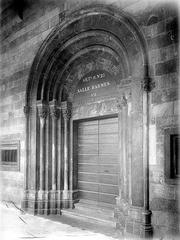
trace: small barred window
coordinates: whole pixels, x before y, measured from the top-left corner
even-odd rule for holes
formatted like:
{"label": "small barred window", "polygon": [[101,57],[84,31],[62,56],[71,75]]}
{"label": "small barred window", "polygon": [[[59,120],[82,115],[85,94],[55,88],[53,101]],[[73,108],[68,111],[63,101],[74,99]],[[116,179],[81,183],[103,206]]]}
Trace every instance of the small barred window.
{"label": "small barred window", "polygon": [[171,178],[176,178],[180,177],[179,164],[179,135],[175,134],[172,134],[170,137],[170,155],[171,153],[170,159],[171,165],[170,174]]}
{"label": "small barred window", "polygon": [[19,169],[19,145],[20,147],[19,141],[15,141],[13,142],[9,142],[11,143],[5,142],[1,142],[0,149],[0,160],[1,170],[14,171],[18,171]]}
{"label": "small barred window", "polygon": [[12,149],[14,150],[1,150],[1,160],[4,164],[15,163],[17,162],[17,149]]}
{"label": "small barred window", "polygon": [[178,183],[180,176],[180,169],[179,150],[179,138],[178,129],[176,128],[167,128],[169,129],[165,129],[165,143],[164,147],[165,165],[165,178],[167,183],[174,184]]}

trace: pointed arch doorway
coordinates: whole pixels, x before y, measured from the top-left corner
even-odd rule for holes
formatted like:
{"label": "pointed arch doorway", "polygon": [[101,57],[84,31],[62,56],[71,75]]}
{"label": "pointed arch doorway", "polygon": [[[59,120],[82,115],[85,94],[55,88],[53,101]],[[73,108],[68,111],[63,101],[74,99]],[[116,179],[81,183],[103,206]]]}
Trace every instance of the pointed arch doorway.
{"label": "pointed arch doorway", "polygon": [[[98,120],[98,132],[100,132],[101,119],[112,119],[111,116],[116,116],[117,138],[117,152],[117,167],[116,171],[118,178],[116,191],[117,196],[113,203],[117,209],[121,209],[124,205],[139,207],[146,210],[145,225],[151,231],[148,202],[148,174],[146,175],[148,167],[147,135],[148,119],[148,91],[150,90],[148,70],[148,61],[145,41],[136,23],[124,12],[108,6],[97,5],[73,12],[49,35],[40,48],[34,60],[31,70],[27,87],[25,112],[26,116],[26,164],[25,191],[23,205],[26,210],[38,214],[60,214],[62,208],[73,207],[83,187],[79,188],[78,176],[80,172],[76,158],[79,153],[74,153],[75,141],[73,137],[77,130],[73,127],[75,122],[79,123],[79,129],[83,128],[82,121],[86,122],[90,117]],[[100,133],[98,133],[98,152],[100,152]],[[103,146],[104,151],[109,148],[111,143],[107,143],[108,147]],[[112,136],[109,138],[104,136],[108,141],[116,137]],[[98,179],[98,193],[101,183]],[[110,128],[106,126],[103,131]],[[86,138],[83,134],[79,137]],[[102,197],[100,192],[98,198]],[[110,171],[110,168],[103,171]]]}

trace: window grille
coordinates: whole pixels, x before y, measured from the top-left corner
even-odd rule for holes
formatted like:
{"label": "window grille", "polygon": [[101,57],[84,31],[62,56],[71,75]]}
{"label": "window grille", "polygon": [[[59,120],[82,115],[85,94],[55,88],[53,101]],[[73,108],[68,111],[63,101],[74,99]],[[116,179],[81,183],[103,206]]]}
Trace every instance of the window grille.
{"label": "window grille", "polygon": [[171,164],[170,169],[170,174],[171,178],[176,178],[180,177],[179,166],[179,135],[175,134],[172,134],[170,137],[170,166]]}
{"label": "window grille", "polygon": [[10,142],[1,142],[0,145],[0,160],[1,170],[6,171],[18,171],[19,169],[19,161],[20,145],[19,141],[12,141]]}
{"label": "window grille", "polygon": [[165,165],[165,178],[166,182],[170,184],[177,184],[180,177],[179,151],[179,138],[178,129],[176,128],[167,128],[169,129],[165,129],[164,149]]}

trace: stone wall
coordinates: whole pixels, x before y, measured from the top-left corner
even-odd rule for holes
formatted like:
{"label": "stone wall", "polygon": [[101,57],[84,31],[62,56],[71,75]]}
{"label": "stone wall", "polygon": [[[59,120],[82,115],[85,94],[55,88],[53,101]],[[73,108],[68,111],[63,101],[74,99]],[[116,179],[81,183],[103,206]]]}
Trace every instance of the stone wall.
{"label": "stone wall", "polygon": [[25,10],[23,20],[21,20],[15,12],[10,9],[4,10],[1,21],[1,41],[0,84],[0,112],[1,116],[0,121],[0,140],[10,142],[13,140],[20,140],[20,171],[16,172],[6,171],[0,171],[1,183],[1,199],[9,201],[13,201],[20,204],[23,196],[24,173],[25,151],[25,117],[23,112],[23,108],[25,104],[25,96],[27,80],[32,63],[38,49],[43,41],[52,30],[54,26],[58,24],[60,20],[59,15],[61,11],[61,6],[56,7],[52,2],[51,4],[41,5],[41,6],[34,4],[30,8]]}
{"label": "stone wall", "polygon": [[151,180],[150,189],[150,208],[153,212],[152,217],[152,222],[155,232],[160,231],[162,234],[175,233],[178,228],[179,221],[178,220],[178,187],[177,183],[167,181],[165,171],[166,173],[165,167],[167,159],[167,154],[165,149],[169,147],[165,143],[166,133],[167,129],[174,131],[177,135],[178,119],[179,110],[178,109],[179,104],[178,95],[178,50],[178,14],[175,8],[173,8],[167,5],[166,7],[159,7],[153,12],[147,26],[142,27],[148,43],[151,70],[151,76],[155,82],[155,88],[152,92],[151,101],[151,113],[150,136],[150,182]]}
{"label": "stone wall", "polygon": [[1,183],[1,199],[21,203],[23,192],[25,152],[25,120],[23,109],[25,102],[25,98],[26,86],[30,69],[34,58],[43,41],[53,29],[57,25],[64,20],[67,11],[87,5],[97,3],[112,4],[129,13],[134,19],[140,27],[147,41],[152,79],[155,83],[155,87],[152,92],[151,99],[151,115],[150,138],[150,177],[151,181],[150,188],[150,207],[153,212],[152,219],[154,230],[160,230],[160,232],[174,231],[178,228],[177,224],[178,214],[178,189],[177,184],[167,182],[165,175],[165,156],[164,152],[165,140],[165,133],[166,129],[173,129],[177,127],[178,121],[179,107],[178,91],[178,14],[176,5],[156,1],[136,0],[98,0],[94,1],[88,0],[76,0],[58,1],[53,0],[49,1],[37,1],[24,10],[23,20],[10,8],[3,11],[1,17],[1,36],[0,79],[0,140],[20,140],[20,172],[0,171]]}

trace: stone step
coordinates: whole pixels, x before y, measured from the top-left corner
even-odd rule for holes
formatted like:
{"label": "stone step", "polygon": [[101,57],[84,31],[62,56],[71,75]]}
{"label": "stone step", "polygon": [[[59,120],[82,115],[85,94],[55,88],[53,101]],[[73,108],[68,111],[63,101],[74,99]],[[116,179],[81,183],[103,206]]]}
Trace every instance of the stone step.
{"label": "stone step", "polygon": [[93,223],[97,222],[99,224],[108,225],[106,226],[115,228],[116,226],[116,222],[114,218],[114,214],[113,209],[107,209],[96,206],[93,206],[85,205],[85,203],[79,203],[75,204],[75,209],[62,209],[62,214],[68,216],[80,218],[82,219],[82,218],[87,221],[91,221]]}

